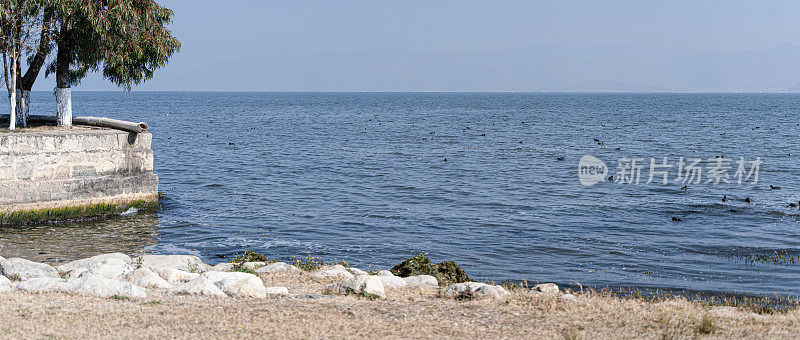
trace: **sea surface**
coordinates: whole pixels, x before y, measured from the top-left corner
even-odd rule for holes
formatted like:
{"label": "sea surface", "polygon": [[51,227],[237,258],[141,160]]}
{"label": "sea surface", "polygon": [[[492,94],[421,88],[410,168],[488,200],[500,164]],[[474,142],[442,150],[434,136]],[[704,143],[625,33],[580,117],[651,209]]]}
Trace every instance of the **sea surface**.
{"label": "sea surface", "polygon": [[[387,268],[420,252],[436,261],[455,260],[475,279],[540,281],[601,287],[636,287],[760,295],[800,295],[800,211],[788,204],[800,200],[800,95],[776,94],[481,94],[459,93],[293,93],[73,92],[74,114],[103,116],[150,123],[163,207],[156,215],[145,215],[76,224],[0,230],[0,252],[6,257],[18,255],[63,261],[105,251],[196,254],[211,264],[229,260],[233,254],[248,249],[282,259],[309,255],[349,261],[353,266]],[[607,163],[609,173],[594,186],[584,186],[579,179],[578,164],[583,155],[591,155]],[[701,183],[685,183],[678,179],[679,158],[703,158]],[[32,114],[53,114],[56,102],[50,92],[32,94]],[[706,183],[720,157],[730,166],[726,183]],[[640,182],[628,183],[626,159],[641,158]],[[648,185],[652,157],[659,166],[667,156],[668,184],[660,174]],[[745,177],[760,159],[757,184],[753,176],[737,183],[738,160],[744,160]]]}

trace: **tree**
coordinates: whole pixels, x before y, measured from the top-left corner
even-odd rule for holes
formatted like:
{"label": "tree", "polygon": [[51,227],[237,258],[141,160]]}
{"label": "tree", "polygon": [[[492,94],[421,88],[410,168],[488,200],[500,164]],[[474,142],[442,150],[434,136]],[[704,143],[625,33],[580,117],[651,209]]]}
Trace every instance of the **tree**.
{"label": "tree", "polygon": [[[48,23],[51,12],[44,9],[42,1],[32,0],[0,0],[0,49],[3,55],[4,79],[9,95],[9,101],[11,109],[9,129],[15,129],[18,121],[23,126],[27,125],[29,94],[49,51],[49,32]],[[23,77],[21,63],[22,56],[30,54],[29,66]]]}
{"label": "tree", "polygon": [[103,76],[129,92],[133,86],[150,79],[156,70],[166,65],[170,57],[180,49],[180,43],[166,26],[171,23],[173,12],[158,5],[154,0],[50,0],[55,12],[55,17],[59,30],[55,37],[57,48],[56,60],[47,68],[46,75],[55,73],[57,86],[56,93],[59,125],[67,126],[71,125],[71,87],[78,84],[88,73],[102,69]]}
{"label": "tree", "polygon": [[14,130],[16,127],[16,95],[18,62],[21,54],[19,41],[22,17],[22,9],[19,1],[9,0],[0,3],[0,20],[2,20],[2,35],[3,43],[2,48],[3,56],[4,78],[9,93],[10,111],[10,120],[9,129]]}
{"label": "tree", "polygon": [[41,25],[39,38],[37,47],[29,58],[28,69],[24,74],[19,70],[17,74],[22,75],[19,80],[18,101],[17,107],[22,117],[22,124],[26,127],[29,111],[30,93],[42,67],[43,67],[49,54],[52,49],[51,37],[53,29],[50,26],[52,20],[53,12],[52,8],[42,8],[40,15],[41,19],[40,21]]}

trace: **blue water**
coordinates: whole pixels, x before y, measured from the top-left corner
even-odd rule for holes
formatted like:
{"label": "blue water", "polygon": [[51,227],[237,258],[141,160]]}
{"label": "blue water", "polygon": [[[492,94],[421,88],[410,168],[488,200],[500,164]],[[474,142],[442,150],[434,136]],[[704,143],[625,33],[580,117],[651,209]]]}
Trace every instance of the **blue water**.
{"label": "blue water", "polygon": [[[246,248],[281,258],[311,254],[333,259],[345,258],[360,268],[372,264],[386,269],[421,251],[436,261],[456,260],[474,279],[548,281],[606,287],[652,287],[752,294],[800,294],[800,264],[747,262],[748,256],[783,254],[786,260],[800,256],[800,210],[787,205],[800,199],[800,116],[800,95],[754,94],[448,94],[186,93],[73,93],[74,115],[98,115],[149,122],[164,208],[156,216],[104,221],[104,231],[117,225],[131,235],[131,222],[143,231],[145,241],[124,243],[160,253],[194,253],[215,264]],[[762,160],[758,184],[690,184],[686,190],[670,176],[671,184],[645,184],[650,157],[668,157],[673,164],[680,157],[716,158]],[[586,188],[578,181],[578,160],[587,153],[604,160],[614,173],[620,157],[641,157],[647,160],[640,186],[605,182]],[[33,93],[32,114],[50,114],[55,108],[51,93]],[[113,239],[103,249],[115,249]]]}

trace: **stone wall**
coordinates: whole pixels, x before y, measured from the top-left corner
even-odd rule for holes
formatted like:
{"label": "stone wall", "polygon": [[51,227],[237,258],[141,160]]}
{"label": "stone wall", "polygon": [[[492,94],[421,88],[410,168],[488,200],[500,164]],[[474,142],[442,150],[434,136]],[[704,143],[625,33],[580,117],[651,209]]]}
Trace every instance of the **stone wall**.
{"label": "stone wall", "polygon": [[109,203],[122,204],[138,200],[158,201],[158,178],[153,172],[153,153],[151,149],[152,134],[146,133],[139,134],[110,129],[88,128],[74,128],[70,130],[54,129],[32,132],[0,133],[0,213]]}

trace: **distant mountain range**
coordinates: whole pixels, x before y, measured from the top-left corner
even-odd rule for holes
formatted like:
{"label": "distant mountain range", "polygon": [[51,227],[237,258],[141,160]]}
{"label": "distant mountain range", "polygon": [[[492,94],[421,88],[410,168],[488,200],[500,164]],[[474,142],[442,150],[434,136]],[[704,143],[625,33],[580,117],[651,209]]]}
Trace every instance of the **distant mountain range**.
{"label": "distant mountain range", "polygon": [[[761,50],[681,56],[670,51],[638,45],[540,44],[520,49],[488,53],[438,53],[421,51],[379,50],[334,54],[292,55],[273,55],[209,63],[201,57],[179,56],[152,81],[135,89],[140,90],[299,91],[524,91],[611,92],[800,92],[800,46],[789,44]],[[83,82],[78,89],[108,89],[110,85],[94,76]]]}

